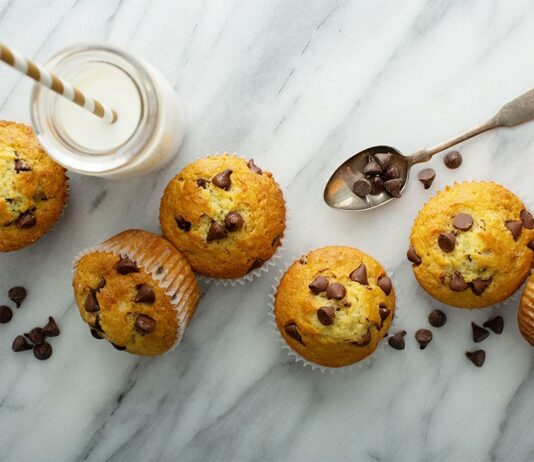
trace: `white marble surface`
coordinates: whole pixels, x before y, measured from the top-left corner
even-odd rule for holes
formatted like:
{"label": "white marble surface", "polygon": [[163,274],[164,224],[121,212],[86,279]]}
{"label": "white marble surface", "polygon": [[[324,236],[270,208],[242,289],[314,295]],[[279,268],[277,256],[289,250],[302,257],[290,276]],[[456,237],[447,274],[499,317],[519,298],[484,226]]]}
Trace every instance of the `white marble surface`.
{"label": "white marble surface", "polygon": [[[411,222],[424,201],[438,189],[455,180],[490,179],[503,183],[534,203],[533,160],[534,124],[484,135],[461,146],[465,164],[456,172],[445,170],[439,157],[432,162],[439,175],[430,191],[413,182],[402,200],[376,211],[358,215],[331,211],[322,202],[322,187],[336,164],[365,146],[387,143],[407,152],[441,140],[486,118],[503,102],[534,85],[534,2],[512,0],[444,1],[343,1],[209,0],[203,1],[89,0],[0,0],[0,39],[41,62],[75,41],[102,40],[123,46],[159,67],[184,97],[188,120],[187,138],[178,158],[165,171],[133,181],[115,182],[71,175],[71,199],[63,219],[53,232],[28,250],[0,256],[0,303],[7,302],[6,290],[17,283],[29,287],[30,295],[11,323],[0,327],[0,461],[286,460],[291,461],[530,461],[534,459],[534,396],[533,351],[519,336],[515,322],[517,301],[500,310],[505,318],[505,333],[486,339],[487,363],[481,370],[468,363],[463,352],[471,347],[470,320],[483,322],[491,312],[447,310],[449,321],[425,351],[418,351],[412,333],[424,325],[433,303],[421,293],[404,258]],[[242,288],[205,287],[201,303],[179,349],[159,359],[138,359],[92,339],[73,305],[70,264],[76,252],[130,226],[158,232],[158,202],[165,184],[182,166],[204,154],[228,150],[255,158],[259,165],[274,172],[285,191],[293,222],[283,261],[313,246],[348,243],[372,254],[396,275],[402,326],[409,331],[406,351],[384,350],[370,366],[342,374],[322,374],[293,364],[277,343],[268,323],[267,298],[277,270]],[[57,317],[64,333],[53,341],[54,355],[48,362],[38,362],[29,354],[10,352],[12,337],[45,320],[50,313]],[[28,122],[29,83],[7,67],[0,67],[0,117]]]}

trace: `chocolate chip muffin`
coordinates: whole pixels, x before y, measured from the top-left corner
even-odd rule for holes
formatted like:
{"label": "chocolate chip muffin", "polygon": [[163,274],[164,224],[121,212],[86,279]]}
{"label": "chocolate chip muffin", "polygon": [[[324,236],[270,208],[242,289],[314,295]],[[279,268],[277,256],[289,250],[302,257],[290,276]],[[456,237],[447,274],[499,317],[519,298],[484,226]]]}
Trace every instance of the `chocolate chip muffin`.
{"label": "chocolate chip muffin", "polygon": [[518,315],[518,325],[521,335],[534,347],[534,274],[532,274],[527,281],[520,303]]}
{"label": "chocolate chip muffin", "polygon": [[251,160],[247,161],[235,155],[224,154],[200,159],[186,166],[166,187],[160,206],[160,222],[164,236],[184,254],[195,271],[202,275],[215,278],[236,279],[259,267],[272,257],[279,245],[285,229],[285,204],[281,190],[269,172],[263,171]]}
{"label": "chocolate chip muffin", "polygon": [[75,297],[82,318],[90,327],[91,334],[98,339],[106,339],[117,349],[144,356],[151,356],[164,353],[180,341],[186,326],[195,311],[199,298],[199,291],[196,279],[187,261],[171,244],[161,237],[141,230],[127,230],[113,237],[102,244],[87,251],[76,261],[73,285]]}
{"label": "chocolate chip muffin", "polygon": [[395,293],[390,279],[383,268],[375,259],[356,249],[349,247],[332,246],[318,249],[310,252],[292,264],[281,280],[275,296],[274,313],[277,325],[283,338],[294,351],[307,360],[322,366],[339,367],[350,365],[372,354],[380,341],[388,331],[395,312]]}
{"label": "chocolate chip muffin", "polygon": [[49,158],[40,146],[32,129],[25,125],[13,122],[0,121],[0,252],[14,251],[25,247],[36,241],[48,232],[61,217],[68,195],[68,184],[64,169]]}
{"label": "chocolate chip muffin", "polygon": [[414,273],[419,283],[431,296],[444,303],[463,308],[486,307],[504,300],[517,290],[528,274],[533,260],[534,238],[534,220],[519,198],[502,186],[488,182],[467,182],[448,187],[428,201],[419,213],[412,228],[408,258],[412,263]]}

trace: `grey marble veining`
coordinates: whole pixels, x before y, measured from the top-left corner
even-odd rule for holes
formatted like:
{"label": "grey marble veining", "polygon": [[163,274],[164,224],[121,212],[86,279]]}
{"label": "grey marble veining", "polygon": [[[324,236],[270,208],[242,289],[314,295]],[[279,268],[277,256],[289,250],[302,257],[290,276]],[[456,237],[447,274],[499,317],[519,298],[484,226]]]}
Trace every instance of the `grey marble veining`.
{"label": "grey marble veining", "polygon": [[[104,40],[126,48],[155,65],[167,76],[184,99],[188,122],[186,139],[177,159],[160,173],[121,183],[70,174],[71,196],[64,217],[51,234],[29,249],[0,256],[0,303],[7,303],[7,288],[19,283],[29,288],[29,297],[10,323],[0,328],[0,461],[247,461],[530,461],[534,459],[534,378],[531,348],[520,337],[515,323],[517,299],[498,309],[467,311],[448,309],[448,325],[434,332],[434,341],[424,352],[418,349],[412,334],[423,325],[434,303],[419,290],[404,256],[412,221],[423,203],[437,190],[455,181],[489,179],[508,186],[534,207],[533,156],[534,124],[484,135],[461,146],[465,164],[457,171],[446,170],[438,157],[429,164],[439,172],[432,188],[427,192],[415,181],[402,200],[361,215],[331,211],[322,202],[323,185],[338,163],[366,146],[388,143],[407,153],[440,141],[485,119],[502,103],[534,85],[534,2],[517,0],[296,1],[256,0],[91,0],[0,0],[0,39],[41,62],[65,46],[82,41]],[[270,326],[266,305],[278,268],[245,287],[203,286],[202,301],[178,349],[157,359],[142,359],[118,352],[91,337],[73,305],[70,264],[78,251],[126,228],[137,227],[157,232],[159,199],[168,180],[187,163],[207,153],[226,151],[242,153],[273,173],[283,188],[293,222],[279,267],[309,248],[330,244],[351,244],[373,255],[394,273],[399,302],[399,324],[409,332],[406,351],[382,350],[370,364],[345,373],[325,374],[295,365],[281,349]],[[50,313],[56,317],[64,333],[53,341],[54,354],[50,362],[38,362],[29,354],[13,354],[9,347],[14,336],[46,320]],[[6,67],[0,67],[0,117],[28,122],[31,83]],[[476,370],[463,355],[471,347],[470,321],[483,322],[497,310],[505,317],[505,333],[486,339],[487,365]]]}

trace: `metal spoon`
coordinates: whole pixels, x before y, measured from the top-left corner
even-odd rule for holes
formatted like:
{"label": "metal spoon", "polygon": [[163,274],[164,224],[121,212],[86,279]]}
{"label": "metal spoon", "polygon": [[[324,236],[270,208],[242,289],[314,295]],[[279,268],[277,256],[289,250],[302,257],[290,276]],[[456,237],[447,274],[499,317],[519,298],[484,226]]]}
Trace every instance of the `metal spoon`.
{"label": "metal spoon", "polygon": [[416,164],[428,161],[436,154],[484,132],[501,127],[513,127],[534,119],[534,88],[525,93],[505,104],[488,120],[453,138],[431,147],[421,149],[409,156],[405,156],[396,149],[389,146],[377,146],[366,149],[354,155],[337,168],[327,183],[324,193],[324,200],[329,206],[336,209],[361,211],[378,207],[391,201],[393,197],[385,191],[375,195],[368,195],[363,198],[353,193],[353,186],[356,181],[364,177],[363,170],[368,161],[369,156],[380,153],[392,153],[391,165],[396,166],[403,184],[401,192],[405,189],[408,181],[410,169]]}

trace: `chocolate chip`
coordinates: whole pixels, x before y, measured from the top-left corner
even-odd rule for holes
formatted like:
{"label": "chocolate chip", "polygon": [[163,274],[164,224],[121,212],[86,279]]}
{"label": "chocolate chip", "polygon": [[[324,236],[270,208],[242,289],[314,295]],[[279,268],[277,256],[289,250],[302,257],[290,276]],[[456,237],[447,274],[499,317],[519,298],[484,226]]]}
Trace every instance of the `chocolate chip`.
{"label": "chocolate chip", "polygon": [[20,214],[16,221],[19,228],[24,229],[31,228],[35,226],[36,224],[36,219],[32,212],[28,211],[25,212]]}
{"label": "chocolate chip", "polygon": [[374,155],[375,161],[379,164],[383,171],[384,171],[388,168],[393,157],[394,156],[390,153],[379,153]]}
{"label": "chocolate chip", "polygon": [[179,229],[185,232],[189,232],[192,226],[191,222],[187,221],[182,215],[179,215],[174,218]]}
{"label": "chocolate chip", "polygon": [[481,342],[486,339],[489,335],[490,334],[488,330],[483,328],[473,322],[471,323],[472,329],[473,342],[477,343]]}
{"label": "chocolate chip", "polygon": [[466,357],[477,367],[482,367],[485,361],[485,359],[486,355],[484,350],[477,350],[472,352],[466,351],[465,353]]}
{"label": "chocolate chip", "polygon": [[26,297],[27,296],[27,292],[25,288],[20,286],[19,286],[9,289],[8,293],[8,297],[16,304],[17,308],[19,308]]}
{"label": "chocolate chip", "polygon": [[391,311],[391,310],[386,307],[385,305],[381,304],[379,307],[379,313],[382,323],[388,317]]}
{"label": "chocolate chip", "polygon": [[372,192],[372,185],[370,181],[364,178],[357,180],[353,185],[353,193],[359,197],[365,197]]}
{"label": "chocolate chip", "polygon": [[28,350],[32,349],[32,346],[30,345],[25,337],[21,335],[18,335],[14,340],[12,346],[12,350],[15,352],[19,352]]}
{"label": "chocolate chip", "polygon": [[402,330],[397,332],[392,336],[388,338],[388,344],[393,348],[397,350],[404,350],[405,346],[405,342],[404,338],[406,334],[406,331]]}
{"label": "chocolate chip", "polygon": [[352,281],[357,282],[363,285],[368,285],[368,279],[366,267],[362,262],[355,270],[350,273],[349,277]]}
{"label": "chocolate chip", "polygon": [[240,230],[243,227],[244,221],[241,215],[237,212],[230,212],[226,217],[224,222],[225,224],[226,229],[231,232],[235,232]]}
{"label": "chocolate chip", "polygon": [[303,345],[305,345],[298,330],[297,326],[295,323],[291,323],[287,325],[286,325],[284,329],[284,330],[287,335],[301,343]]}
{"label": "chocolate chip", "polygon": [[449,232],[447,233],[441,233],[438,238],[438,244],[441,249],[445,252],[451,252],[454,250],[456,242],[456,236],[453,232]]}
{"label": "chocolate chip", "polygon": [[43,335],[46,337],[55,337],[60,335],[60,330],[58,326],[53,317],[50,316],[48,319],[48,323],[43,327]]}
{"label": "chocolate chip", "polygon": [[399,179],[391,179],[384,182],[384,188],[389,194],[395,198],[400,198],[401,196],[401,191],[403,183],[403,180]]}
{"label": "chocolate chip", "polygon": [[490,284],[492,282],[492,278],[486,279],[486,280],[479,278],[476,279],[471,282],[473,292],[477,295],[481,295]]}
{"label": "chocolate chip", "polygon": [[320,322],[324,325],[330,325],[333,323],[335,315],[335,310],[333,307],[325,306],[324,307],[320,307],[317,311],[317,316]]}
{"label": "chocolate chip", "polygon": [[225,229],[225,228],[215,221],[213,221],[210,226],[207,237],[207,242],[209,243],[214,241],[221,240],[227,237],[227,233]]}
{"label": "chocolate chip", "polygon": [[336,283],[331,283],[326,290],[326,295],[328,299],[331,299],[340,300],[344,298],[346,294],[346,289],[342,284],[335,282]]}
{"label": "chocolate chip", "polygon": [[36,345],[33,349],[33,353],[35,357],[39,360],[45,360],[49,359],[52,355],[52,348],[50,344],[46,342]]}
{"label": "chocolate chip", "polygon": [[9,322],[12,319],[13,315],[12,309],[6,306],[0,306],[0,322],[1,324],[5,324]]}
{"label": "chocolate chip", "polygon": [[316,295],[325,291],[328,287],[329,283],[327,278],[323,276],[317,276],[308,286],[311,291]]}
{"label": "chocolate chip", "polygon": [[100,310],[99,304],[96,296],[96,292],[94,289],[90,289],[90,290],[87,296],[84,304],[84,308],[87,312],[91,312],[92,313]]}
{"label": "chocolate chip", "polygon": [[393,180],[398,179],[400,175],[398,168],[394,165],[390,165],[387,169],[382,177],[386,180]]}
{"label": "chocolate chip", "polygon": [[231,185],[231,178],[230,178],[233,171],[229,169],[227,169],[222,172],[216,175],[212,178],[212,183],[216,186],[227,191],[228,191]]}
{"label": "chocolate chip", "polygon": [[414,247],[410,245],[410,246],[407,252],[407,256],[408,260],[416,266],[420,265],[422,262],[422,260],[417,254]]}
{"label": "chocolate chip", "polygon": [[390,294],[392,289],[392,283],[390,278],[386,275],[383,275],[378,278],[377,283],[377,284],[387,296]]}
{"label": "chocolate chip", "polygon": [[20,159],[15,159],[15,170],[17,173],[22,172],[30,171],[32,170],[30,164],[24,160]]}
{"label": "chocolate chip", "polygon": [[262,169],[260,168],[255,164],[253,159],[250,159],[247,164],[248,168],[253,172],[260,175],[262,174]]}
{"label": "chocolate chip", "polygon": [[157,322],[152,318],[148,316],[143,314],[139,314],[136,319],[135,325],[135,329],[143,335],[152,333],[155,330]]}
{"label": "chocolate chip", "polygon": [[91,334],[94,338],[99,340],[104,338],[100,331],[96,330],[98,329],[90,328],[90,332]]}
{"label": "chocolate chip", "polygon": [[418,177],[419,181],[423,184],[424,188],[425,189],[429,189],[431,186],[435,178],[436,174],[435,170],[431,168],[425,168],[419,172]]}
{"label": "chocolate chip", "polygon": [[445,325],[447,320],[446,314],[442,311],[437,309],[431,312],[428,317],[429,322],[433,327],[437,327],[437,328],[441,327]]}
{"label": "chocolate chip", "polygon": [[104,277],[101,277],[96,287],[96,291],[98,292],[103,288],[106,286],[106,279],[105,281]]}
{"label": "chocolate chip", "polygon": [[468,285],[463,277],[460,273],[456,272],[452,275],[452,277],[449,283],[449,288],[454,291],[460,292],[466,290],[468,287]]}
{"label": "chocolate chip", "polygon": [[144,303],[153,304],[155,301],[155,294],[151,286],[146,284],[142,284],[137,286],[137,292],[136,296],[134,300],[135,303]]}
{"label": "chocolate chip", "polygon": [[44,334],[43,329],[39,327],[34,327],[36,328],[31,329],[29,333],[24,334],[34,345],[38,345],[44,342]]}
{"label": "chocolate chip", "polygon": [[462,163],[462,158],[461,154],[457,151],[449,151],[444,157],[444,163],[447,167],[451,169],[455,169],[459,167]]}
{"label": "chocolate chip", "polygon": [[124,351],[126,350],[126,346],[124,346],[118,345],[112,342],[110,342],[113,347],[117,350],[120,351]]}
{"label": "chocolate chip", "polygon": [[453,226],[458,229],[462,231],[467,231],[472,228],[474,222],[472,216],[468,214],[464,213],[459,213],[461,214],[456,215],[454,219],[453,220]]}
{"label": "chocolate chip", "polygon": [[367,178],[369,182],[370,182],[372,187],[371,192],[370,194],[375,195],[379,194],[383,191],[384,187],[383,184],[383,180],[378,176],[373,176],[375,177],[371,177]]}
{"label": "chocolate chip", "polygon": [[527,210],[523,210],[520,215],[520,217],[523,223],[524,228],[527,229],[534,229],[534,218],[532,214],[528,211]]}
{"label": "chocolate chip", "polygon": [[249,272],[259,268],[262,267],[265,262],[265,261],[259,258],[256,258],[253,262],[249,268],[247,272]]}
{"label": "chocolate chip", "polygon": [[418,342],[421,350],[425,349],[427,345],[431,342],[433,336],[431,331],[427,329],[420,329],[416,331],[415,336],[416,341]]}
{"label": "chocolate chip", "polygon": [[527,245],[528,248],[534,251],[534,239],[530,241]]}
{"label": "chocolate chip", "polygon": [[521,234],[523,223],[522,221],[506,221],[506,226],[508,229],[512,234],[513,238],[517,241],[517,240]]}
{"label": "chocolate chip", "polygon": [[364,166],[363,171],[364,175],[378,175],[382,173],[382,169],[380,165],[371,157],[370,156],[368,163]]}
{"label": "chocolate chip", "polygon": [[200,188],[206,189],[206,188],[208,184],[208,180],[201,178],[200,178],[196,180],[196,182],[197,186],[202,187]]}
{"label": "chocolate chip", "polygon": [[351,342],[354,346],[355,345],[362,347],[369,345],[369,344],[371,341],[371,335],[369,331],[368,331],[362,336],[361,336],[360,340],[355,341]]}
{"label": "chocolate chip", "polygon": [[114,265],[114,269],[119,273],[123,275],[125,275],[131,273],[135,273],[139,272],[139,268],[137,266],[136,262],[132,260],[128,257],[120,257],[120,260]]}
{"label": "chocolate chip", "polygon": [[503,316],[497,316],[491,319],[490,319],[483,324],[484,327],[487,327],[493,331],[494,333],[499,335],[502,334],[504,327],[504,321],[502,317]]}

